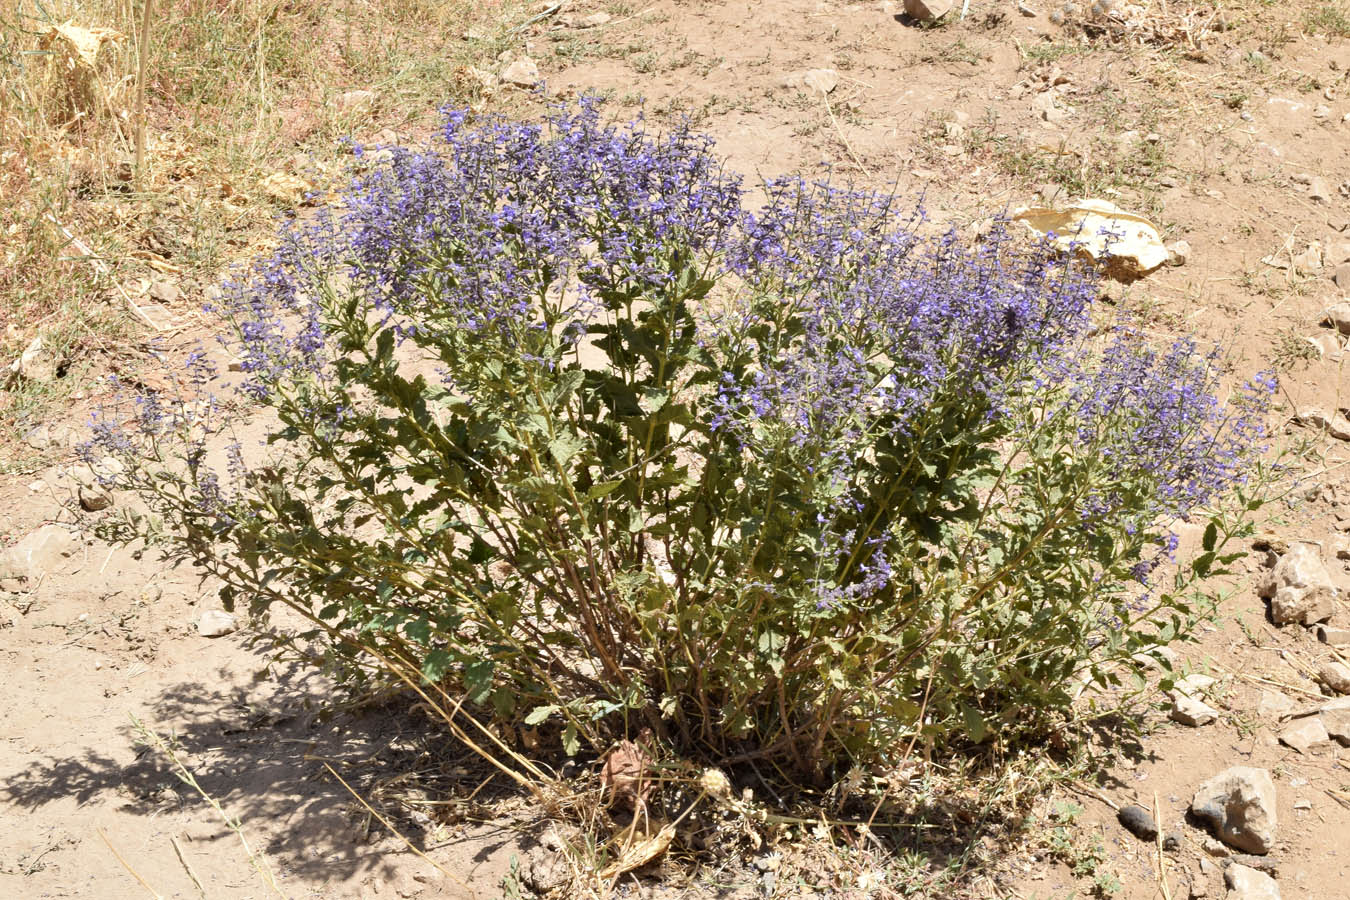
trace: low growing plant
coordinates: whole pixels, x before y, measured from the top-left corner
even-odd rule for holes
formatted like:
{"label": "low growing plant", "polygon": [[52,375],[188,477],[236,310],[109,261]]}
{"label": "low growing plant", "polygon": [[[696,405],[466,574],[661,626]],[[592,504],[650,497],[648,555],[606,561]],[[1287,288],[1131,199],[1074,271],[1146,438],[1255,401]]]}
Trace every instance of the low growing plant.
{"label": "low growing plant", "polygon": [[268,412],[266,445],[229,442],[233,418],[210,394],[217,376],[204,353],[190,358],[181,395],[145,394],[97,419],[90,455],[120,457],[119,482],[144,496],[172,547],[220,580],[227,605],[242,600],[259,615],[281,604],[308,617],[325,662],[351,683],[380,674],[379,658],[409,661],[479,713],[556,733],[569,753],[644,726],[681,753],[724,763],[758,758],[818,776],[835,763],[886,763],[919,743],[930,748],[1043,736],[1073,714],[1101,715],[1129,698],[1144,654],[1186,635],[1201,613],[1191,583],[1223,565],[1220,548],[1240,519],[1213,513],[1197,560],[1174,568],[1174,528],[1244,483],[1270,386],[1259,379],[1220,403],[1218,360],[1186,339],[1159,347],[1124,325],[1094,337],[1092,274],[1041,244],[1026,245],[1001,228],[973,247],[949,233],[933,238],[889,196],[788,179],[766,183],[758,209],[700,135],[603,124],[595,104],[583,103],[529,125],[449,113],[438,147],[353,149],[359,172],[336,208],[284,227],[276,253],[231,283],[217,306],[243,373],[237,393]]}

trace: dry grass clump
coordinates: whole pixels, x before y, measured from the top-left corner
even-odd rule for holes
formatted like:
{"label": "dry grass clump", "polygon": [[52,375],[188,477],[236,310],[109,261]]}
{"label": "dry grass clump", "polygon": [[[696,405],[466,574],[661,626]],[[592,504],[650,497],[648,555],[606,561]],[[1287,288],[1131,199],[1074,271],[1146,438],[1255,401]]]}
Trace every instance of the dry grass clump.
{"label": "dry grass clump", "polygon": [[41,336],[50,377],[0,383],[0,439],[28,427],[54,403],[78,391],[82,372],[133,367],[139,348],[133,337],[191,326],[203,292],[224,266],[270,238],[273,218],[342,166],[342,138],[407,139],[433,117],[439,104],[464,101],[472,90],[455,71],[497,55],[520,4],[514,0],[485,4],[462,0],[349,0],[300,4],[283,0],[157,0],[92,0],[88,2],[20,0],[0,12],[0,328],[0,365],[5,367]]}

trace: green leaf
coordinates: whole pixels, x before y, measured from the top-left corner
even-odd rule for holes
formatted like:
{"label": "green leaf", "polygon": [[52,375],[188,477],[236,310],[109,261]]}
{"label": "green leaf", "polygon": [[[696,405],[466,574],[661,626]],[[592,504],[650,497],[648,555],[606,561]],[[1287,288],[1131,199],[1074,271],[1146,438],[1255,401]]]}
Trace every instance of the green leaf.
{"label": "green leaf", "polygon": [[576,435],[569,433],[563,433],[549,443],[548,450],[560,467],[566,467],[573,457],[585,446],[585,442]]}
{"label": "green leaf", "polygon": [[422,667],[422,674],[430,682],[438,682],[443,678],[451,663],[451,657],[447,651],[440,649],[434,649],[427,653],[424,659]]}
{"label": "green leaf", "polygon": [[1204,551],[1214,551],[1217,540],[1217,526],[1215,522],[1211,520],[1203,533],[1202,545]]}
{"label": "green leaf", "polygon": [[524,718],[524,724],[531,726],[537,725],[556,712],[560,711],[560,707],[556,705],[545,705],[534,709]]}
{"label": "green leaf", "polygon": [[472,661],[464,666],[464,684],[470,700],[475,703],[482,703],[492,692],[495,666],[492,660],[484,659]]}
{"label": "green leaf", "polygon": [[580,751],[578,730],[574,723],[569,722],[564,729],[562,736],[563,749],[568,756],[576,756]]}
{"label": "green leaf", "polygon": [[963,703],[961,707],[962,716],[965,729],[971,740],[978,744],[983,742],[987,735],[987,724],[981,712],[974,707]]}
{"label": "green leaf", "polygon": [[593,500],[602,498],[608,495],[624,483],[622,479],[608,481],[595,484],[586,492],[586,500]]}

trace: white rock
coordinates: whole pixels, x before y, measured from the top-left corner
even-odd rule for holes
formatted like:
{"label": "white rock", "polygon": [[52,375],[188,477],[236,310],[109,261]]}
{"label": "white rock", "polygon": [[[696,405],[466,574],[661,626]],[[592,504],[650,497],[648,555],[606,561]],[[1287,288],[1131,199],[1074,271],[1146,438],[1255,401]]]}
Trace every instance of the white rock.
{"label": "white rock", "polygon": [[828,94],[836,88],[838,83],[838,73],[832,69],[813,69],[806,72],[802,79],[803,85],[810,90],[823,95]]}
{"label": "white rock", "polygon": [[1320,717],[1316,716],[1309,716],[1292,722],[1282,730],[1279,736],[1279,741],[1301,753],[1306,753],[1309,749],[1325,743],[1329,740],[1329,735]]}
{"label": "white rock", "polygon": [[1332,196],[1331,190],[1325,179],[1320,176],[1311,179],[1309,190],[1309,198],[1318,202],[1326,202],[1330,200]]}
{"label": "white rock", "polygon": [[[1332,615],[1338,591],[1322,561],[1319,550],[1313,544],[1294,544],[1280,559],[1271,571],[1262,575],[1257,584],[1257,591],[1261,597],[1270,599],[1272,620],[1278,625],[1296,622],[1310,625],[1328,618]],[[1347,423],[1347,435],[1350,436],[1350,423]]]}
{"label": "white rock", "polygon": [[534,60],[527,56],[522,56],[511,61],[501,72],[501,81],[521,87],[535,87],[540,80],[540,75],[537,65]]}
{"label": "white rock", "polygon": [[2,381],[11,381],[19,378],[42,383],[50,382],[56,378],[56,362],[46,350],[42,338],[39,336],[34,338],[20,356],[11,362],[8,368],[9,376]]}
{"label": "white rock", "polygon": [[1306,274],[1312,274],[1317,272],[1322,268],[1324,259],[1322,249],[1319,242],[1314,242],[1293,257],[1293,263],[1296,271]]}
{"label": "white rock", "polygon": [[1176,692],[1191,696],[1198,696],[1209,690],[1217,681],[1214,677],[1201,673],[1192,673],[1177,681],[1174,688]]}
{"label": "white rock", "polygon": [[1170,715],[1172,720],[1191,727],[1196,727],[1215,722],[1219,712],[1202,701],[1186,694],[1178,692],[1174,696],[1173,701],[1174,705]]}
{"label": "white rock", "polygon": [[1334,661],[1327,661],[1322,664],[1319,671],[1319,677],[1322,683],[1335,692],[1343,695],[1350,694],[1350,668],[1342,663]]}
{"label": "white rock", "polygon": [[1189,261],[1192,252],[1191,247],[1187,241],[1183,240],[1178,240],[1167,246],[1168,254],[1168,265],[1175,267],[1183,266]]}
{"label": "white rock", "polygon": [[1225,872],[1225,880],[1228,890],[1225,900],[1280,900],[1280,893],[1276,880],[1264,872],[1235,863],[1228,866]]}
{"label": "white rock", "polygon": [[1064,121],[1071,115],[1071,111],[1060,106],[1056,103],[1054,94],[1048,90],[1036,95],[1032,101],[1032,108],[1039,118],[1047,122],[1054,123]]}
{"label": "white rock", "polygon": [[197,624],[198,631],[204,637],[217,637],[229,634],[238,629],[238,620],[235,615],[224,611],[212,610],[203,613]]}
{"label": "white rock", "polygon": [[65,560],[73,556],[80,545],[78,538],[67,529],[53,523],[45,525],[31,533],[14,546],[0,553],[0,589],[11,590],[20,590],[33,585],[44,575],[57,570]]}
{"label": "white rock", "polygon": [[1238,766],[1223,771],[1202,785],[1193,797],[1191,810],[1197,817],[1213,826],[1218,837],[1229,845],[1245,852],[1264,855],[1274,847],[1277,824],[1275,788],[1269,772],[1259,768]]}

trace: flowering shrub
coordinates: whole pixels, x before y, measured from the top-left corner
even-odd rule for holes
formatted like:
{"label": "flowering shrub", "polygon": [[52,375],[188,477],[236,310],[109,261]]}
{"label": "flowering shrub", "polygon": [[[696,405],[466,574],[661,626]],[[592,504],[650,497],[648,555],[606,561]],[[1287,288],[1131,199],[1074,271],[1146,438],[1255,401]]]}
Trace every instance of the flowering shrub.
{"label": "flowering shrub", "polygon": [[[335,670],[360,681],[374,655],[407,660],[490,715],[556,732],[569,751],[647,726],[683,752],[721,761],[761,757],[812,773],[838,761],[884,762],[916,740],[931,746],[1041,735],[1065,719],[1087,684],[1110,690],[1151,650],[1186,634],[1198,614],[1189,583],[1229,559],[1216,554],[1235,522],[1215,514],[1195,562],[1176,569],[1174,523],[1197,515],[1244,481],[1270,386],[1257,381],[1220,403],[1216,360],[1185,340],[1161,348],[1123,325],[1106,340],[1091,337],[1092,276],[1043,246],[1022,247],[1002,228],[972,248],[951,235],[929,240],[889,197],[789,179],[771,182],[757,211],[698,134],[606,126],[587,103],[532,126],[450,114],[438,148],[356,156],[359,173],[338,208],[284,228],[276,253],[227,287],[219,305],[245,377],[238,390],[276,415],[266,447],[234,444],[216,461],[211,450],[230,420],[202,394],[140,398],[138,407],[100,418],[90,453],[122,456],[125,482],[145,495],[181,551],[222,580],[227,603],[243,597],[258,614],[280,603],[309,617]],[[195,354],[187,381],[206,392],[215,376]],[[1096,713],[1121,692],[1095,691]]]}

